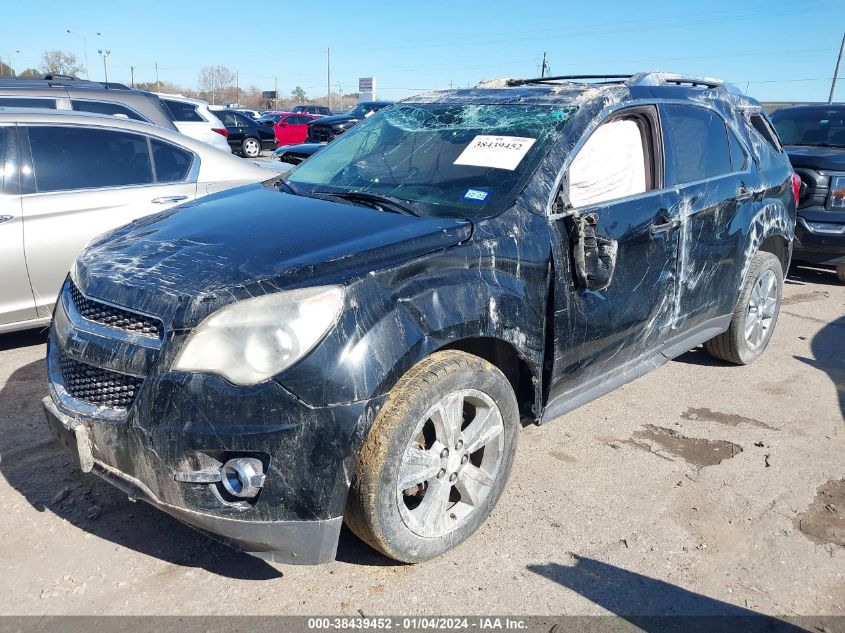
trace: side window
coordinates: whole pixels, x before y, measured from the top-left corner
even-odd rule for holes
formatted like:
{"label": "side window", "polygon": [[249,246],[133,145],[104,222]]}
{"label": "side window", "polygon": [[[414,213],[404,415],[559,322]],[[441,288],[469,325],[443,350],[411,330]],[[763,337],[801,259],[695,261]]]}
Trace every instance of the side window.
{"label": "side window", "polygon": [[667,141],[666,153],[667,183],[677,185],[731,173],[731,161],[726,127],[721,117],[709,110],[695,106],[675,105],[666,105],[667,115],[664,119],[664,130]]}
{"label": "side window", "polygon": [[645,122],[637,118],[630,117],[611,121],[603,124],[595,130],[579,151],[569,169],[569,200],[571,205],[576,208],[621,198],[645,192],[650,188],[651,165],[646,165]]}
{"label": "side window", "polygon": [[0,127],[0,193],[4,193],[4,181],[6,169],[6,142],[5,144],[6,127]]}
{"label": "side window", "polygon": [[776,153],[781,153],[783,148],[777,135],[766,119],[760,114],[750,114],[749,119],[752,126],[756,131]]}
{"label": "side window", "polygon": [[56,100],[52,98],[34,98],[12,97],[0,97],[0,107],[39,108],[56,109]]}
{"label": "side window", "polygon": [[178,182],[186,179],[190,170],[194,158],[192,153],[159,140],[150,138],[157,179],[157,182]]}
{"label": "side window", "polygon": [[28,128],[37,192],[43,192],[149,184],[153,182],[153,177],[146,137],[121,131],[81,127],[35,126]]}
{"label": "side window", "polygon": [[233,127],[238,127],[241,123],[236,115],[230,112],[223,112],[218,114],[224,126]]}
{"label": "side window", "polygon": [[72,110],[109,115],[122,115],[129,119],[143,121],[147,120],[129,108],[119,104],[99,101],[79,100],[71,100]]}
{"label": "side window", "polygon": [[309,117],[299,115],[297,116],[288,117],[287,122],[291,125],[303,125],[307,123],[310,119]]}
{"label": "side window", "polygon": [[731,165],[734,172],[744,171],[747,166],[747,155],[733,132],[729,128],[728,133],[729,146],[730,150]]}
{"label": "side window", "polygon": [[190,103],[177,101],[168,99],[161,99],[169,109],[173,117],[176,122],[206,122],[198,112],[196,105]]}

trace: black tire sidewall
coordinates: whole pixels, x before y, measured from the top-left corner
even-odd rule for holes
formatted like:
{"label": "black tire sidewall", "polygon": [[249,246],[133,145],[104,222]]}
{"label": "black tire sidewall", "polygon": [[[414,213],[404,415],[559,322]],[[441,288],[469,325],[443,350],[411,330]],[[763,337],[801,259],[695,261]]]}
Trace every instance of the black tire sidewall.
{"label": "black tire sidewall", "polygon": [[[509,477],[515,452],[519,425],[519,413],[513,390],[503,375],[497,370],[490,372],[468,369],[462,369],[446,376],[433,384],[421,382],[425,387],[415,394],[414,401],[398,430],[391,439],[385,464],[378,481],[379,494],[376,504],[376,521],[380,531],[389,547],[397,553],[402,560],[411,561],[427,560],[441,554],[467,539],[483,524],[496,504]],[[504,424],[504,449],[498,475],[493,487],[480,507],[476,509],[463,525],[449,534],[439,537],[422,537],[411,531],[405,524],[399,513],[396,484],[405,449],[410,442],[419,421],[434,404],[449,393],[465,389],[474,389],[488,395],[500,409]]]}
{"label": "black tire sidewall", "polygon": [[[774,333],[778,320],[783,297],[784,277],[782,267],[776,256],[767,253],[761,260],[760,265],[756,267],[756,273],[747,280],[746,285],[743,291],[741,300],[737,307],[737,326],[733,334],[736,338],[736,348],[744,364],[749,364],[761,356],[767,347]],[[749,349],[745,334],[745,318],[747,314],[751,295],[754,287],[758,281],[767,270],[774,272],[777,282],[777,303],[774,316],[765,338],[761,344],[754,349]]]}

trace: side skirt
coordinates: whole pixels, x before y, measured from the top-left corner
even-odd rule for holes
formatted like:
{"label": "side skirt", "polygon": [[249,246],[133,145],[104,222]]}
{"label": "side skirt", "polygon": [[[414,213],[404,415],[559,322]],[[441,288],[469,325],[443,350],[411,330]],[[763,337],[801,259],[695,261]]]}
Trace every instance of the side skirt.
{"label": "side skirt", "polygon": [[614,390],[619,387],[632,381],[661,366],[673,358],[682,354],[729,329],[732,314],[710,319],[691,329],[678,334],[669,339],[656,349],[615,368],[606,374],[600,375],[575,385],[568,385],[566,390],[556,393],[553,388],[548,402],[538,423],[539,425],[559,417]]}

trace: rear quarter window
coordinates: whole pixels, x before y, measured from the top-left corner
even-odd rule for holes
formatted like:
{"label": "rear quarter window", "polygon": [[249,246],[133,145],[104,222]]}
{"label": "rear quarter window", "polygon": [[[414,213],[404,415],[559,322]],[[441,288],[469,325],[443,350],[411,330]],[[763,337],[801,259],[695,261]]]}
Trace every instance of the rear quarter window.
{"label": "rear quarter window", "polygon": [[150,139],[157,180],[157,182],[177,182],[184,181],[188,176],[194,157],[192,153],[157,139]]}
{"label": "rear quarter window", "polygon": [[783,147],[774,129],[764,117],[758,113],[754,113],[749,115],[748,119],[752,127],[756,132],[767,144],[772,151],[779,153],[783,153]]}
{"label": "rear quarter window", "polygon": [[133,110],[120,104],[100,101],[82,100],[74,100],[71,100],[72,108],[77,111],[95,113],[115,116],[116,115],[121,115],[129,119],[141,121],[148,121],[146,119]]}
{"label": "rear quarter window", "polygon": [[167,106],[173,116],[174,121],[179,122],[205,122],[205,119],[198,113],[198,106],[190,103],[182,102],[166,99],[162,99],[163,103]]}

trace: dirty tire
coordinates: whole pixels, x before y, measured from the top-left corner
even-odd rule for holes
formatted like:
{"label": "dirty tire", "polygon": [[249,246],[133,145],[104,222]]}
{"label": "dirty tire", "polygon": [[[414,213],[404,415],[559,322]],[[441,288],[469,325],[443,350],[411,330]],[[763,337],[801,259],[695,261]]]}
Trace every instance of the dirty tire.
{"label": "dirty tire", "polygon": [[839,281],[845,283],[845,264],[840,264],[836,266],[836,274]]}
{"label": "dirty tire", "polygon": [[[344,521],[358,537],[388,557],[407,563],[421,562],[436,557],[466,540],[486,520],[499,498],[509,475],[516,446],[519,418],[517,402],[511,385],[499,369],[481,358],[462,352],[449,350],[435,353],[417,363],[397,383],[391,391],[364,444],[349,494]],[[428,449],[418,443],[420,425],[431,424],[433,410],[443,402],[460,402],[461,412],[456,419],[461,428],[454,446],[463,445],[455,454],[472,466],[480,453],[461,456],[472,441],[470,427],[474,421],[489,419],[467,404],[473,396],[462,397],[469,391],[481,395],[496,406],[483,411],[498,411],[501,415],[500,431],[495,440],[485,440],[483,456],[496,456],[498,466],[485,495],[477,504],[463,504],[463,497],[451,507],[452,499],[470,469],[461,460],[454,490],[447,473],[444,478],[434,476],[422,496],[445,485],[449,490],[445,513],[436,513],[444,520],[430,522],[447,532],[426,535],[409,527],[407,499],[417,500],[399,491],[399,476],[404,472],[406,451],[418,447],[433,456],[439,449],[437,444]],[[452,530],[451,523],[459,505],[466,512]],[[454,463],[443,462],[451,470]]]}
{"label": "dirty tire", "polygon": [[[749,364],[758,358],[768,345],[776,325],[781,304],[784,277],[780,261],[774,254],[766,252],[757,252],[752,261],[728,330],[703,344],[707,352],[714,357],[729,362],[742,365]],[[768,274],[767,270],[773,273],[776,281],[776,303],[773,317],[762,341],[755,348],[750,344],[746,336],[746,319],[749,314],[749,306],[755,286],[761,278]]]}
{"label": "dirty tire", "polygon": [[253,137],[247,137],[242,142],[241,151],[244,157],[251,158],[255,158],[259,156],[261,151],[261,143]]}

